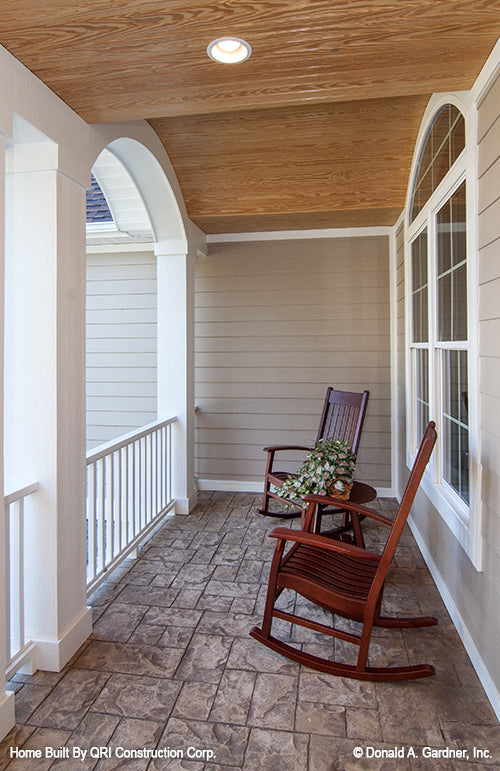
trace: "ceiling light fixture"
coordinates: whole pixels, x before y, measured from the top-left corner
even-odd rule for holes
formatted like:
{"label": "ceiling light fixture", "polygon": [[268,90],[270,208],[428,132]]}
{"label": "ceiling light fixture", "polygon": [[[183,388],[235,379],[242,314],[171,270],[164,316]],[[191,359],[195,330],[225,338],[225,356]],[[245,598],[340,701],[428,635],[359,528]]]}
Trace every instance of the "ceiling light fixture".
{"label": "ceiling light fixture", "polygon": [[220,63],[229,64],[239,63],[244,61],[250,57],[252,50],[251,46],[245,41],[239,38],[233,37],[221,37],[211,42],[207,48],[207,53],[210,58]]}

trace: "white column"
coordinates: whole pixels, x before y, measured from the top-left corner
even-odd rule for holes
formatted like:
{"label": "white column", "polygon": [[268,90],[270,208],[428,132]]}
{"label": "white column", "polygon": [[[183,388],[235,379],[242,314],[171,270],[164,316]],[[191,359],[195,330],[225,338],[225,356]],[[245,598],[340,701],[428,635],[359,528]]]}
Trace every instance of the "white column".
{"label": "white column", "polygon": [[58,167],[58,146],[49,140],[15,144],[7,153],[5,351],[6,384],[5,403],[5,470],[8,489],[13,490],[34,482],[40,483],[40,491],[30,498],[26,520],[26,633],[37,643],[35,667],[59,671],[91,633],[91,612],[86,606],[85,435],[84,409],[85,373],[84,326],[85,322],[85,238],[84,227],[85,191],[83,186]]}
{"label": "white column", "polygon": [[173,240],[160,242],[154,246],[157,259],[157,278],[158,324],[157,331],[158,353],[157,373],[158,379],[158,418],[164,419],[175,415],[178,419],[173,428],[173,496],[176,501],[176,514],[187,514],[197,503],[197,493],[194,470],[194,261],[187,253],[186,241]]}
{"label": "white column", "polygon": [[[4,485],[3,453],[0,453],[0,542],[3,546],[0,550],[0,690],[0,738],[4,737],[15,724],[14,703],[14,692],[7,692],[5,687],[6,637],[7,622],[6,615],[7,611],[5,589],[6,562],[5,557],[5,517],[3,489]],[[3,446],[3,405],[4,401],[3,376],[3,327],[4,311],[3,307],[4,293],[4,253],[5,235],[4,231],[5,189],[2,183],[0,189],[0,447]],[[5,179],[5,136],[0,133],[0,181]]]}

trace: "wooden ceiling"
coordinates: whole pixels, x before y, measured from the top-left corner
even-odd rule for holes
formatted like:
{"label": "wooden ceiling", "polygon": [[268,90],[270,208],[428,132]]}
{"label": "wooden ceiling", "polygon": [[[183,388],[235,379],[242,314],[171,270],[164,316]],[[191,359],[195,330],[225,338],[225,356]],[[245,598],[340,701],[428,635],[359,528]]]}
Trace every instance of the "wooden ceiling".
{"label": "wooden ceiling", "polygon": [[[88,122],[147,119],[159,134],[174,165],[190,216],[206,233],[263,230],[393,224],[403,206],[415,139],[426,103],[433,92],[470,89],[500,33],[500,0],[189,0],[83,0],[74,4],[57,0],[1,0],[0,42]],[[205,55],[209,41],[228,33],[246,39],[253,47],[252,57],[241,65],[216,64]]]}

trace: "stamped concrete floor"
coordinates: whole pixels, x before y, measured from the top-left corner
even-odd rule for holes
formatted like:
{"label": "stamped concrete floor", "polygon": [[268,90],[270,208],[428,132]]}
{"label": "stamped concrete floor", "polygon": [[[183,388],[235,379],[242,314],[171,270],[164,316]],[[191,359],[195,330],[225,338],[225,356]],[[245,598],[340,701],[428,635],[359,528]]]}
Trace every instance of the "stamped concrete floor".
{"label": "stamped concrete floor", "polygon": [[[138,560],[128,562],[91,599],[95,617],[93,635],[61,673],[37,672],[34,676],[17,675],[9,685],[16,691],[16,726],[0,746],[0,767],[14,771],[110,769],[161,769],[277,771],[327,771],[331,769],[443,769],[500,768],[500,730],[494,714],[409,531],[401,539],[384,599],[387,612],[435,614],[440,626],[421,630],[378,630],[373,641],[371,663],[434,663],[437,676],[414,682],[373,684],[323,675],[286,660],[250,638],[248,632],[261,618],[273,541],[266,536],[278,521],[256,515],[257,497],[248,494],[202,493],[200,503],[189,517],[172,517],[142,549]],[[293,627],[294,639],[312,651],[328,653],[328,645],[315,633]],[[127,758],[128,750],[163,749],[164,758]],[[369,546],[376,544],[380,534],[380,525],[363,523]],[[468,761],[444,757],[451,747],[468,753]],[[387,513],[395,511],[395,501],[381,499],[375,504]],[[473,759],[474,747],[488,752],[494,757],[478,762]],[[42,749],[40,759],[28,759],[28,750]],[[24,757],[12,757],[12,747],[24,752]],[[283,602],[293,605],[294,597],[282,595]],[[440,752],[442,757],[423,757],[425,753]],[[406,757],[390,758],[396,749]],[[389,760],[375,756],[388,751]],[[84,760],[73,757],[88,752]]]}

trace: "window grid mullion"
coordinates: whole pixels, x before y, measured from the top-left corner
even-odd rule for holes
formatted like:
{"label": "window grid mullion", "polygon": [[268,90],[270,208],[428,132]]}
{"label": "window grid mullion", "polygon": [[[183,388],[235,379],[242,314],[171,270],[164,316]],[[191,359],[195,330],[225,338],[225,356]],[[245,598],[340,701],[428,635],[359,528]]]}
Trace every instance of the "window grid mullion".
{"label": "window grid mullion", "polygon": [[[437,266],[435,257],[437,249],[437,230],[436,221],[437,217],[436,210],[429,208],[428,213],[428,264],[429,286],[429,410],[430,418],[436,420],[439,426],[439,419],[441,403],[441,395],[439,385],[441,378],[440,363],[436,356],[437,326],[437,310],[438,306],[437,287]],[[430,464],[430,475],[433,482],[438,483],[442,476],[442,458],[440,452],[434,452]]]}

